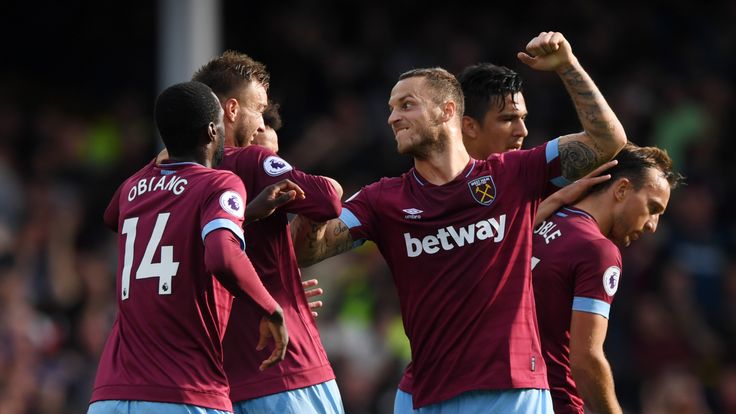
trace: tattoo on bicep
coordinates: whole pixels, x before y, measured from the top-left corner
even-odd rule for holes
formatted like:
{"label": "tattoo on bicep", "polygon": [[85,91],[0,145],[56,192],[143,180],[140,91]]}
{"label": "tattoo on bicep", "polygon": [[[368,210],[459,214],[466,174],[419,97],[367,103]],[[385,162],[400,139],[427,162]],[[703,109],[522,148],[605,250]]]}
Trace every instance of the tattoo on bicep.
{"label": "tattoo on bicep", "polygon": [[563,144],[561,144],[559,148],[561,166],[563,176],[570,180],[576,180],[594,169],[598,164],[598,158],[594,150],[584,143],[577,141],[573,141]]}
{"label": "tattoo on bicep", "polygon": [[339,254],[346,251],[351,250],[353,242],[349,232],[349,229],[341,220],[333,230],[334,240],[335,243],[334,248],[335,254]]}

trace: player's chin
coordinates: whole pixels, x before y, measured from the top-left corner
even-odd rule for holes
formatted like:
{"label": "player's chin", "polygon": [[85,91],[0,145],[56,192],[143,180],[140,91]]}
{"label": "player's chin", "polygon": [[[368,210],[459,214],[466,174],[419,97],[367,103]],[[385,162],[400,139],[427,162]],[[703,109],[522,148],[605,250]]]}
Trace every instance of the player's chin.
{"label": "player's chin", "polygon": [[403,142],[397,139],[397,152],[402,155],[411,155],[413,147],[409,144],[405,142]]}

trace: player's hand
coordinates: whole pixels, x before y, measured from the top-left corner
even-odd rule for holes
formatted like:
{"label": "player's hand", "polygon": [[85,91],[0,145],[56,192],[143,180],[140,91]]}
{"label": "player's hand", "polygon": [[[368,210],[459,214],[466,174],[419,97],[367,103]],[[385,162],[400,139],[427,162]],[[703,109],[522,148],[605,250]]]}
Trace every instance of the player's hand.
{"label": "player's hand", "polygon": [[601,165],[591,172],[569,185],[561,189],[555,193],[558,200],[562,205],[572,204],[579,200],[587,191],[595,185],[606,181],[611,178],[611,174],[600,175],[601,173],[614,166],[619,162],[615,159]]}
{"label": "player's hand", "polygon": [[[319,283],[317,279],[312,279],[301,282],[307,299],[314,298],[323,294],[323,289],[319,288],[315,288]],[[308,301],[309,308],[314,318],[318,318],[318,314],[317,310],[323,306],[323,302],[319,300]]]}
{"label": "player's hand", "polygon": [[294,200],[300,200],[305,198],[304,191],[296,184],[288,179],[284,179],[263,189],[246,207],[246,224],[256,221],[269,216],[278,208],[285,204]]}
{"label": "player's hand", "polygon": [[256,350],[260,351],[264,349],[268,343],[270,338],[273,338],[274,344],[274,349],[268,359],[264,360],[258,369],[262,371],[278,363],[284,359],[287,345],[289,341],[288,333],[284,322],[283,311],[279,309],[272,315],[261,319],[259,330],[260,335]]}
{"label": "player's hand", "polygon": [[560,32],[541,32],[538,36],[534,37],[526,46],[526,52],[519,52],[517,56],[522,62],[536,70],[549,71],[555,71],[576,61],[576,59],[572,52],[570,44]]}

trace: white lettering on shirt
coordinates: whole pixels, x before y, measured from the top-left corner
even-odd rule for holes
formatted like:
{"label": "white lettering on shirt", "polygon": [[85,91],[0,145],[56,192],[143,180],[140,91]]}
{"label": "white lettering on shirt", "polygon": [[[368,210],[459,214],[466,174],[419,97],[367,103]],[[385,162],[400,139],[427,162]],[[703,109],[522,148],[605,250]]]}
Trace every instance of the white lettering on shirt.
{"label": "white lettering on shirt", "polygon": [[170,191],[177,196],[183,193],[188,183],[186,179],[173,175],[163,176],[157,179],[154,176],[149,179],[142,179],[132,186],[128,194],[128,201],[133,201],[137,196],[154,191]]}
{"label": "white lettering on shirt", "polygon": [[549,244],[553,240],[562,235],[561,231],[556,228],[556,224],[552,222],[543,221],[537,228],[534,232],[534,234],[537,234],[543,237],[545,241],[545,244]]}
{"label": "white lettering on shirt", "polygon": [[505,227],[506,215],[504,214],[496,218],[492,218],[473,223],[463,227],[448,226],[437,230],[436,234],[432,235],[428,235],[421,239],[414,237],[409,233],[404,233],[406,249],[408,257],[417,257],[423,253],[434,254],[442,250],[447,251],[452,250],[456,247],[461,247],[472,244],[477,240],[481,240],[492,239],[495,244],[503,240],[505,233]]}

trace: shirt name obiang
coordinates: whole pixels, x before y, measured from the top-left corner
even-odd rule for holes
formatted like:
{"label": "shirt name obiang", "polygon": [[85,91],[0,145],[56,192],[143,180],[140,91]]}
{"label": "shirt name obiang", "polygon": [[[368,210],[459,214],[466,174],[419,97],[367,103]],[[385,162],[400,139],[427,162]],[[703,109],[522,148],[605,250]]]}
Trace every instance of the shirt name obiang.
{"label": "shirt name obiang", "polygon": [[188,181],[185,179],[172,174],[167,176],[161,176],[160,178],[152,177],[149,179],[142,179],[138,181],[137,185],[132,186],[128,194],[128,201],[132,201],[139,195],[153,191],[170,191],[175,195],[180,195],[184,191]]}
{"label": "shirt name obiang", "polygon": [[455,228],[455,226],[449,226],[438,229],[436,235],[428,235],[421,239],[413,237],[410,233],[404,233],[406,248],[408,257],[417,257],[423,253],[434,254],[442,250],[448,251],[455,248],[475,243],[476,240],[484,240],[492,238],[493,242],[497,243],[503,240],[505,233],[505,227],[506,215],[503,214],[497,218],[492,218],[473,223],[463,227]]}

